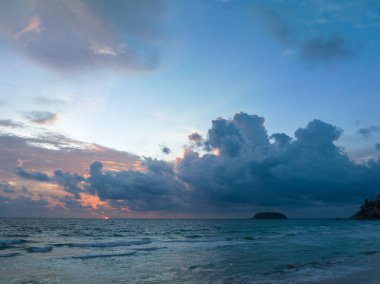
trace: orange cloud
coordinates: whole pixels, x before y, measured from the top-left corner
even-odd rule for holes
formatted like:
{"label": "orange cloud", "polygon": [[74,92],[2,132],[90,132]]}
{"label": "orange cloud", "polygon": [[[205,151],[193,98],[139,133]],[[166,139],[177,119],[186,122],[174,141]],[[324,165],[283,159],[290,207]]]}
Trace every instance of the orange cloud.
{"label": "orange cloud", "polygon": [[18,39],[24,34],[29,33],[40,33],[42,30],[42,23],[41,19],[37,16],[33,16],[26,27],[22,30],[15,34],[15,38]]}

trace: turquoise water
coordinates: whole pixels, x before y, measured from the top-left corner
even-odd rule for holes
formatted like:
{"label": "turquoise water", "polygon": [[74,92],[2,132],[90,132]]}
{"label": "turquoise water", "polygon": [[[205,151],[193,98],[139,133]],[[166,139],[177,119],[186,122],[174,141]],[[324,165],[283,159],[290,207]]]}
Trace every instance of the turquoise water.
{"label": "turquoise water", "polygon": [[367,270],[380,265],[380,222],[355,221],[351,220],[309,220],[305,219],[291,220],[124,220],[120,219],[106,220],[82,219],[10,219],[2,218],[0,222],[0,283],[195,283],[307,283],[339,278],[348,274]]}

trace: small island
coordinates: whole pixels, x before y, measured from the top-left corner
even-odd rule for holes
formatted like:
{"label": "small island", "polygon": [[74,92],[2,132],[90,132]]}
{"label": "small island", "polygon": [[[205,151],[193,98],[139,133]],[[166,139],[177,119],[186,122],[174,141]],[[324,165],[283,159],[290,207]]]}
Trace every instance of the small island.
{"label": "small island", "polygon": [[253,218],[250,219],[289,219],[283,213],[275,212],[262,212],[255,214]]}
{"label": "small island", "polygon": [[361,206],[360,209],[355,215],[351,217],[351,219],[362,220],[380,220],[380,194],[377,198],[369,200],[367,198]]}

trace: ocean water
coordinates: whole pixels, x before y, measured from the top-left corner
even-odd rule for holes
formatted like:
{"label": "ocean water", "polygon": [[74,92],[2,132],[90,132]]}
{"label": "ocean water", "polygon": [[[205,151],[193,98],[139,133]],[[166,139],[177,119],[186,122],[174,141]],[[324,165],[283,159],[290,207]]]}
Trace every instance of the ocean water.
{"label": "ocean water", "polygon": [[380,266],[380,222],[318,219],[312,220],[299,219],[281,220],[137,220],[115,219],[106,220],[86,219],[34,219],[0,218],[0,283],[311,283],[337,279],[353,273],[363,273]]}

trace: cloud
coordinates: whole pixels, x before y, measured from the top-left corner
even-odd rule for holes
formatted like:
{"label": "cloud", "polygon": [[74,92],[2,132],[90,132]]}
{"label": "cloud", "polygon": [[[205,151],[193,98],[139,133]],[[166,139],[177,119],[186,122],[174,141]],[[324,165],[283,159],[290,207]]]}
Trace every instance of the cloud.
{"label": "cloud", "polygon": [[[94,161],[99,160],[103,161],[105,169],[111,171],[117,171],[125,169],[137,169],[141,166],[141,162],[138,156],[125,152],[119,151],[98,145],[77,141],[56,133],[50,132],[33,132],[35,137],[22,137],[14,135],[5,135],[0,133],[0,180],[9,181],[18,189],[27,186],[29,190],[24,195],[30,196],[41,193],[45,196],[51,191],[51,199],[53,203],[62,202],[56,199],[63,194],[70,196],[73,199],[80,199],[84,203],[98,209],[101,203],[98,198],[93,197],[89,199],[83,196],[84,190],[82,190],[80,182],[84,174],[85,176],[89,165]],[[26,126],[23,130],[24,134],[31,133],[31,129]],[[22,190],[17,190],[16,195],[22,194]],[[88,217],[89,212],[86,210],[83,214]],[[67,212],[60,212],[66,216]]]}
{"label": "cloud", "polygon": [[358,134],[361,135],[366,138],[373,136],[371,135],[373,134],[379,131],[380,131],[380,127],[378,126],[371,126],[367,128],[362,128],[357,131]]}
{"label": "cloud", "polygon": [[201,135],[199,133],[195,132],[196,133],[192,133],[188,135],[189,142],[190,141],[197,143],[202,141],[203,140]]}
{"label": "cloud", "polygon": [[19,176],[26,179],[34,180],[43,182],[47,182],[51,180],[50,179],[49,177],[46,173],[35,171],[28,171],[25,169],[21,167],[16,167],[15,173]]}
{"label": "cloud", "polygon": [[171,153],[171,149],[166,146],[162,146],[161,149],[162,153],[165,154],[170,154]]}
{"label": "cloud", "polygon": [[[51,172],[52,169],[59,169],[73,173],[83,173],[91,162],[95,160],[102,160],[106,167],[111,170],[119,170],[129,168],[138,168],[140,164],[139,156],[94,144],[86,143],[79,141],[52,132],[42,133],[36,137],[22,137],[14,135],[5,135],[0,133],[0,159],[3,163],[0,163],[0,178],[11,178],[18,161],[25,161],[18,165],[38,171],[47,171]],[[28,128],[26,132],[30,131]]]}
{"label": "cloud", "polygon": [[5,193],[15,193],[15,189],[14,186],[12,186],[9,182],[3,181],[4,182],[0,182],[0,189]]}
{"label": "cloud", "polygon": [[14,121],[10,119],[3,119],[5,120],[0,120],[0,127],[3,126],[1,127],[17,128],[22,128],[23,126],[22,124]]}
{"label": "cloud", "polygon": [[[304,127],[296,130],[293,139],[283,133],[268,134],[262,117],[241,112],[234,115],[232,119],[219,118],[213,121],[206,138],[201,139],[195,135],[189,135],[201,144],[197,147],[189,147],[183,156],[173,163],[146,157],[142,162],[141,168],[115,171],[105,170],[103,162],[98,161],[91,164],[88,171],[88,176],[59,172],[50,177],[50,182],[63,184],[66,191],[74,194],[85,193],[99,198],[113,208],[127,208],[129,212],[141,213],[156,212],[164,214],[171,212],[187,214],[191,216],[202,214],[213,214],[227,216],[231,214],[250,214],[257,208],[269,210],[275,208],[291,214],[307,214],[303,216],[325,216],[325,212],[349,216],[352,212],[347,212],[347,207],[354,211],[364,198],[378,195],[380,159],[369,161],[363,164],[358,164],[351,160],[341,147],[334,145],[342,133],[342,129],[317,119],[310,122]],[[23,173],[26,178],[39,177],[36,172]]]}
{"label": "cloud", "polygon": [[[348,156],[338,147],[334,143],[340,136],[342,131],[336,127],[318,120],[311,121],[305,128],[298,129],[295,133],[295,141],[285,134],[275,134],[271,136],[274,142],[269,144],[264,129],[258,135],[260,143],[253,145],[248,136],[243,134],[243,130],[237,127],[237,115],[231,120],[222,120],[223,128],[229,131],[210,131],[205,144],[211,146],[210,152],[215,147],[221,147],[220,155],[208,154],[201,156],[196,152],[189,152],[177,166],[178,177],[192,188],[190,192],[193,202],[201,203],[203,207],[219,209],[235,206],[235,210],[251,208],[255,206],[275,206],[290,210],[295,208],[321,206],[329,204],[353,204],[358,203],[366,196],[371,196],[377,194],[376,184],[379,180],[376,173],[379,168],[379,161],[369,165],[358,165],[349,160]],[[259,117],[253,118],[248,125],[254,128],[258,126]],[[226,146],[212,141],[227,141]],[[213,123],[213,129],[221,127]],[[232,144],[233,151],[229,150]]]}
{"label": "cloud", "polygon": [[22,167],[16,167],[15,173],[21,178],[35,181],[44,182],[54,183],[62,186],[65,191],[72,194],[77,199],[81,199],[80,193],[83,191],[79,184],[81,182],[85,180],[85,178],[78,174],[74,173],[63,172],[62,170],[55,170],[53,176],[49,176],[45,172],[33,171],[29,171]]}
{"label": "cloud", "polygon": [[279,42],[283,44],[289,41],[289,37],[291,33],[290,27],[288,25],[286,21],[282,18],[280,13],[269,7],[255,6],[255,14],[262,22],[269,33]]}
{"label": "cloud", "polygon": [[30,197],[25,196],[21,196],[13,198],[0,195],[0,216],[5,217],[37,217],[56,216],[61,212],[57,212],[54,209],[49,207],[49,202],[45,198],[41,197],[38,199],[33,199]]}
{"label": "cloud", "polygon": [[17,33],[15,34],[15,38],[19,39],[24,35],[30,33],[41,33],[42,29],[41,26],[42,24],[40,18],[37,16],[33,16],[26,27]]}
{"label": "cloud", "polygon": [[192,133],[188,135],[188,139],[190,143],[190,147],[199,147],[201,146],[203,142],[203,138],[202,137],[199,133],[195,132],[193,133]]}
{"label": "cloud", "polygon": [[36,104],[46,106],[57,106],[66,105],[67,103],[66,101],[58,98],[42,97],[34,97],[33,100]]}
{"label": "cloud", "polygon": [[[357,31],[353,30],[352,22],[363,22],[363,18],[359,17],[356,12],[352,10],[353,5],[338,5],[338,3],[331,3],[331,5],[325,5],[318,2],[310,3],[301,7],[289,1],[282,2],[270,1],[265,1],[253,4],[254,18],[258,23],[262,25],[271,37],[281,46],[284,55],[295,55],[300,59],[307,63],[326,63],[337,60],[352,57],[357,54],[355,46],[362,45],[361,38],[357,37],[353,38],[352,34]],[[364,6],[359,8],[364,12],[369,11]],[[334,9],[330,7],[340,7]],[[346,17],[350,15],[353,17]]]}
{"label": "cloud", "polygon": [[153,159],[146,159],[145,164],[147,171],[146,173],[135,171],[103,172],[103,166],[101,162],[96,162],[91,165],[90,170],[90,176],[87,181],[90,192],[99,196],[101,200],[108,200],[122,202],[123,206],[127,206],[131,210],[139,212],[143,211],[171,211],[176,210],[181,211],[181,206],[183,202],[180,197],[182,192],[183,185],[176,178],[172,165],[166,162]]}
{"label": "cloud", "polygon": [[66,172],[64,172],[60,170],[56,170],[54,173],[54,178],[56,183],[63,186],[65,191],[69,193],[73,194],[76,199],[80,199],[81,198],[80,193],[82,190],[80,186],[78,184],[83,181],[85,181],[83,177],[79,175],[74,173],[74,174]]}
{"label": "cloud", "polygon": [[21,1],[0,1],[0,34],[15,49],[37,62],[61,72],[70,72],[84,70],[90,68],[99,68],[129,70],[150,70],[156,68],[159,63],[159,51],[157,42],[161,34],[160,28],[165,11],[165,4],[159,0],[145,1],[134,0],[130,1],[115,0],[111,1],[91,0],[73,1],[59,0],[46,2],[42,0],[25,0]]}
{"label": "cloud", "polygon": [[348,49],[345,45],[345,39],[339,36],[331,36],[327,38],[321,37],[314,38],[308,40],[301,46],[300,53],[301,58],[307,61],[313,62],[318,61],[326,62],[335,59],[349,57],[355,54],[354,52]]}
{"label": "cloud", "polygon": [[32,122],[38,124],[52,124],[57,120],[57,116],[55,113],[44,111],[31,111],[33,112],[28,112],[24,113],[24,117],[28,119]]}

